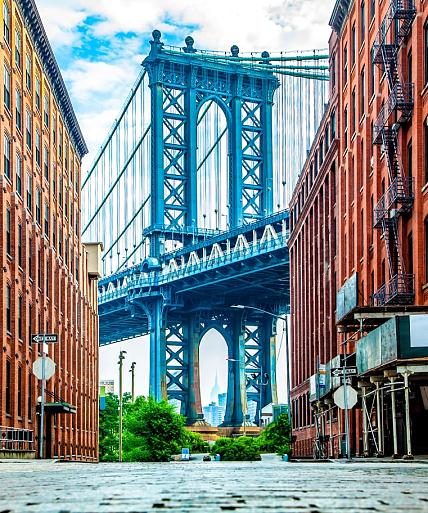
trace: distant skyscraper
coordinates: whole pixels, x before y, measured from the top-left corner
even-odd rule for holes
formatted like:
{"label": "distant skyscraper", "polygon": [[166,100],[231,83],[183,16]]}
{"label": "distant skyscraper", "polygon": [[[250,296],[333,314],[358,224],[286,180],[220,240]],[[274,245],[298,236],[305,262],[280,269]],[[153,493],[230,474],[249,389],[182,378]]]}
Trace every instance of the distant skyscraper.
{"label": "distant skyscraper", "polygon": [[100,380],[100,387],[105,387],[105,394],[110,394],[108,393],[114,394],[114,380]]}
{"label": "distant skyscraper", "polygon": [[213,403],[217,403],[218,399],[218,397],[221,392],[218,382],[218,375],[216,372],[215,383],[211,392],[210,401]]}

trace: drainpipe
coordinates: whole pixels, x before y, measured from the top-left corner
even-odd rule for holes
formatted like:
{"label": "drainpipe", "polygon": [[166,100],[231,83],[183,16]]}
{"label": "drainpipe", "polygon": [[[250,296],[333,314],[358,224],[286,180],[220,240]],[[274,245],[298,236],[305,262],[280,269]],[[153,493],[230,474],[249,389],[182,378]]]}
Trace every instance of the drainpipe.
{"label": "drainpipe", "polygon": [[409,375],[412,373],[408,370],[405,370],[402,374],[404,378],[405,405],[406,434],[406,440],[407,454],[403,456],[403,459],[409,460],[413,460],[411,441],[411,435],[410,412],[410,398]]}

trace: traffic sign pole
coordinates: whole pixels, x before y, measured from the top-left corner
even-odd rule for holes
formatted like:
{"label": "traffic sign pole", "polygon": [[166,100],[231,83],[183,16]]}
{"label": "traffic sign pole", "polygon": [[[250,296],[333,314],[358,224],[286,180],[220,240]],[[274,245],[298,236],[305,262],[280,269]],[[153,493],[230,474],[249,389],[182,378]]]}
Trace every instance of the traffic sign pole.
{"label": "traffic sign pole", "polygon": [[44,433],[44,426],[45,404],[45,389],[46,369],[45,348],[44,346],[45,342],[45,338],[43,335],[42,348],[42,380],[41,387],[42,385],[41,394],[41,418],[40,423],[39,446],[39,458],[43,460]]}

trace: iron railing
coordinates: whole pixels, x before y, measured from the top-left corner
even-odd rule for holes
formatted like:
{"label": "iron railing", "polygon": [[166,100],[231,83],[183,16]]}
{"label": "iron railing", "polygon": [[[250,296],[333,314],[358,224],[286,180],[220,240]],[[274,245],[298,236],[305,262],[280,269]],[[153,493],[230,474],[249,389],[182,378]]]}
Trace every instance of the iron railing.
{"label": "iron railing", "polygon": [[389,95],[388,99],[379,113],[373,128],[373,144],[383,144],[382,133],[387,127],[387,123],[392,113],[398,110],[401,114],[396,121],[399,123],[405,123],[410,119],[414,103],[414,85],[411,83],[405,83],[397,82]]}
{"label": "iron railing", "polygon": [[410,304],[414,302],[415,290],[414,282],[415,282],[414,274],[408,274],[398,273],[391,280],[383,285],[373,296],[373,300],[374,306],[380,306],[378,307],[394,304]]}
{"label": "iron railing", "polygon": [[32,430],[16,428],[10,427],[0,426],[0,451],[34,451],[34,434]]}
{"label": "iron railing", "polygon": [[[374,228],[381,228],[383,222],[386,218],[391,219],[396,215],[400,215],[410,210],[413,204],[414,199],[413,184],[413,178],[409,177],[403,177],[399,176],[394,178],[388,189],[380,199],[374,209],[373,218],[373,224]],[[395,204],[396,209],[391,211],[391,209]]]}

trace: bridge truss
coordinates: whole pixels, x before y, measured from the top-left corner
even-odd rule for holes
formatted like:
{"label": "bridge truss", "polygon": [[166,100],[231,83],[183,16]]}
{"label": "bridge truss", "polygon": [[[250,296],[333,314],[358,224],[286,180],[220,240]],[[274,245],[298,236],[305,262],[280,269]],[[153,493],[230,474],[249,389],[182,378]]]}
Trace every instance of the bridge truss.
{"label": "bridge truss", "polygon": [[203,422],[199,385],[199,342],[211,327],[223,335],[228,345],[229,371],[225,425],[240,426],[244,421],[248,399],[257,402],[257,419],[263,406],[276,400],[276,321],[270,316],[253,310],[251,315],[230,308],[237,304],[258,306],[274,313],[286,312],[289,304],[288,233],[287,190],[287,175],[299,170],[323,112],[328,76],[327,56],[323,53],[240,55],[238,47],[232,46],[230,55],[196,50],[192,37],[187,37],[183,49],[164,46],[159,31],[154,30],[150,53],[143,63],[143,69],[107,139],[83,181],[82,189],[85,206],[83,236],[87,239],[104,241],[103,269],[104,277],[100,284],[100,344],[106,344],[150,333],[150,394],[159,399],[168,397],[178,400],[189,424]]}

